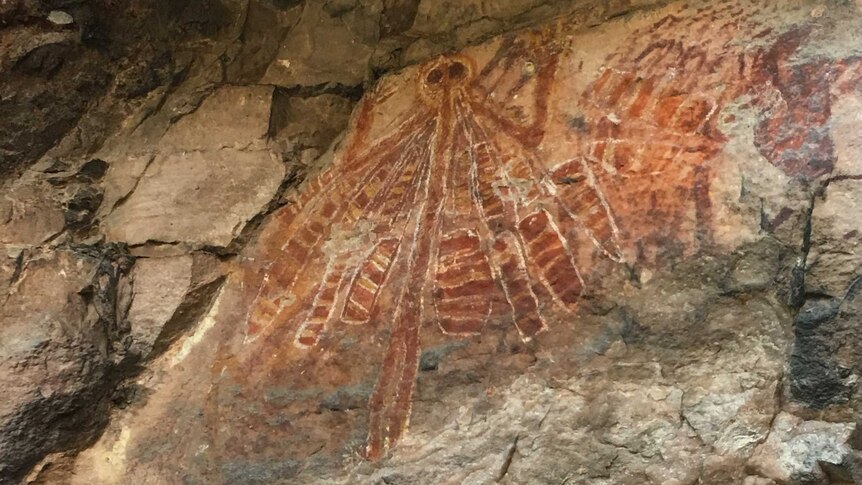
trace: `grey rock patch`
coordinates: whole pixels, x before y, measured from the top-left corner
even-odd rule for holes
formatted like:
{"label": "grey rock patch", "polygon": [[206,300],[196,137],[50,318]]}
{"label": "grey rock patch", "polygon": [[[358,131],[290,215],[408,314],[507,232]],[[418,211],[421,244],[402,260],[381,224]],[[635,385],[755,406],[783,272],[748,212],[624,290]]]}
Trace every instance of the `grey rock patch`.
{"label": "grey rock patch", "polygon": [[54,10],[50,12],[47,17],[46,17],[48,21],[56,25],[68,25],[74,23],[75,19],[69,13],[62,11],[58,10]]}
{"label": "grey rock patch", "polygon": [[763,476],[781,483],[809,483],[827,480],[826,472],[822,469],[822,464],[837,466],[841,466],[851,453],[847,442],[855,427],[854,423],[831,423],[819,421],[807,421],[786,413],[781,413],[775,418],[769,438],[756,451],[750,462],[751,466]]}

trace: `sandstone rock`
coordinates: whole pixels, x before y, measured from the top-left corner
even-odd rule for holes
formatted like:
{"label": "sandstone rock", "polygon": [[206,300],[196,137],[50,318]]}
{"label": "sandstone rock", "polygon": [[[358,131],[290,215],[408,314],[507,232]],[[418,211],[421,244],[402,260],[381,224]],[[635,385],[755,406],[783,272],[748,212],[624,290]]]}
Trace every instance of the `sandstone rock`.
{"label": "sandstone rock", "polygon": [[66,12],[58,10],[54,10],[48,13],[47,20],[50,22],[57,25],[68,25],[74,23],[74,19],[71,15]]}
{"label": "sandstone rock", "polygon": [[16,254],[4,254],[0,255],[0,293],[5,294],[8,292],[9,287],[17,277],[15,275],[20,271],[21,253]]}
{"label": "sandstone rock", "polygon": [[862,173],[862,162],[857,155],[862,149],[862,136],[856,128],[859,121],[858,116],[862,106],[862,92],[851,77],[848,81],[851,85],[842,85],[836,94],[842,100],[834,106],[831,130],[834,136],[836,164],[834,175],[840,178],[858,178]]}
{"label": "sandstone rock", "polygon": [[62,203],[54,198],[48,184],[42,183],[21,183],[9,188],[0,201],[0,244],[11,246],[32,246],[41,244],[60,233],[65,227]]}
{"label": "sandstone rock", "polygon": [[58,44],[71,43],[75,41],[76,37],[74,32],[65,31],[43,32],[37,29],[26,27],[7,31],[0,35],[0,45],[4,46],[3,52],[0,56],[0,72],[9,70],[28,54],[42,47]]}
{"label": "sandstone rock", "polygon": [[275,58],[279,51],[282,41],[299,19],[303,11],[302,2],[290,0],[286,2],[282,1],[273,1],[251,0],[248,4],[240,39],[241,45],[227,69],[226,74],[229,82],[251,83],[259,81]]}
{"label": "sandstone rock", "polygon": [[184,243],[194,246],[228,246],[244,227],[245,223],[260,212],[274,196],[283,176],[284,170],[280,162],[267,151],[249,152],[226,148],[222,150],[158,156],[142,177],[133,193],[105,219],[103,228],[109,240],[138,245],[149,242]]}
{"label": "sandstone rock", "polygon": [[[330,167],[285,196],[285,206],[271,216],[197,330],[164,353],[138,382],[150,398],[125,410],[102,440],[78,462],[76,480],[110,482],[183,479],[251,483],[594,483],[598,484],[789,483],[826,477],[815,470],[818,460],[845,466],[833,456],[830,424],[811,428],[825,442],[804,450],[800,463],[766,459],[797,436],[792,429],[782,433],[776,417],[834,408],[833,416],[852,414],[857,352],[855,344],[834,345],[837,338],[855,339],[856,298],[847,285],[827,295],[803,284],[807,250],[817,248],[817,217],[808,228],[812,200],[837,166],[827,113],[848,87],[860,62],[843,51],[827,59],[804,50],[825,43],[808,10],[770,1],[762,6],[678,2],[583,30],[578,27],[648,3],[619,1],[550,23],[534,31],[507,35],[384,78],[368,91]],[[301,121],[344,116],[331,96],[344,88],[308,86],[347,79],[312,64],[338,61],[307,40],[357,16],[362,2],[340,1],[310,7],[263,80],[279,84],[266,132],[284,146],[323,145],[336,133]],[[383,2],[404,15],[380,27],[390,49],[412,32],[430,36],[436,17],[457,44],[530,17],[556,13],[554,2],[467,2],[455,8],[443,3]],[[475,258],[463,272],[480,291],[463,307],[446,306],[461,295],[441,276],[470,258]],[[206,103],[171,129],[165,147],[181,147],[212,106]],[[807,400],[823,387],[811,386],[805,396],[795,391],[805,382],[836,387],[840,398],[822,404]],[[135,200],[149,200],[147,174],[115,215]],[[343,67],[354,75],[369,62],[360,47]],[[375,30],[362,28],[338,35],[368,45]],[[460,233],[459,244],[458,256],[445,261],[440,254]],[[516,307],[507,288],[521,291],[531,310]],[[542,244],[506,252],[534,237],[541,227]],[[350,298],[353,285],[363,284],[364,304]],[[488,301],[476,320],[458,319]],[[189,147],[211,154],[204,138]],[[166,169],[160,153],[148,171]],[[519,311],[542,321],[529,327]],[[824,226],[838,227],[827,211]]]}
{"label": "sandstone rock", "polygon": [[727,276],[725,287],[732,292],[743,292],[768,290],[774,282],[772,276],[777,274],[780,269],[782,248],[776,240],[768,240],[763,244],[757,246],[740,248],[738,252],[739,258],[732,270]]}
{"label": "sandstone rock", "polygon": [[138,259],[130,275],[133,288],[127,318],[133,343],[130,351],[146,361],[161,352],[181,334],[201,318],[208,308],[221,281],[217,258],[201,254],[163,258]]}
{"label": "sandstone rock", "polygon": [[[345,28],[347,20],[342,16],[332,16],[323,9],[324,2],[308,3],[299,22],[290,32],[280,47],[278,53],[261,80],[262,83],[283,86],[308,86],[323,85],[329,83],[350,86],[361,84],[367,77],[370,59],[374,49],[370,43],[377,39],[375,33],[369,33],[363,36],[362,24],[348,24],[351,28]],[[380,5],[376,2],[371,2],[372,7],[379,12]],[[368,15],[358,17],[362,20],[368,20]],[[376,38],[368,39],[369,34]],[[376,26],[376,22],[372,21],[372,25]]]}
{"label": "sandstone rock", "polygon": [[0,482],[9,483],[16,477],[20,477],[47,453],[83,445],[96,438],[107,417],[112,382],[111,369],[119,354],[114,346],[117,333],[112,297],[118,270],[102,257],[88,255],[69,250],[60,250],[24,258],[3,295],[3,303],[0,307],[0,375],[4,396],[0,403]]}
{"label": "sandstone rock", "polygon": [[781,412],[775,419],[769,437],[757,450],[749,463],[760,475],[774,480],[780,483],[832,483],[822,467],[827,466],[840,467],[851,453],[847,442],[856,425],[849,423],[831,423],[816,421],[805,421],[800,418]]}
{"label": "sandstone rock", "polygon": [[[579,26],[593,27],[615,17],[661,5],[668,2],[652,0],[618,0],[599,2],[573,2],[554,0],[531,1],[527,0],[491,1],[468,0],[456,4],[426,0],[419,0],[410,27],[403,34],[412,41],[401,53],[401,63],[406,64],[424,61],[430,57],[486,40],[491,37],[515,29],[545,22],[559,16],[566,16]],[[415,2],[407,1],[408,6]]]}
{"label": "sandstone rock", "polygon": [[752,476],[747,476],[742,483],[744,485],[776,485],[777,482],[768,478]]}
{"label": "sandstone rock", "polygon": [[351,112],[355,104],[354,100],[334,94],[324,94],[310,97],[292,96],[285,90],[277,90],[274,97],[270,130],[273,140],[284,145],[286,153],[294,153],[310,150],[314,151],[313,158],[317,158],[328,149],[335,139],[346,129]]}
{"label": "sandstone rock", "polygon": [[74,457],[69,453],[52,453],[47,456],[35,466],[27,476],[23,479],[23,483],[30,485],[46,485],[50,484],[63,483],[66,479],[73,471]]}
{"label": "sandstone rock", "polygon": [[194,112],[179,119],[167,132],[159,145],[159,151],[168,154],[186,151],[196,151],[217,150],[221,148],[243,149],[248,148],[261,148],[260,144],[267,135],[269,127],[270,112],[272,104],[273,88],[269,86],[233,87],[228,86],[219,89],[210,94]]}
{"label": "sandstone rock", "polygon": [[77,31],[57,27],[46,29],[30,26],[14,26],[7,29],[0,29],[0,109],[3,113],[4,122],[0,127],[0,176],[4,177],[21,172],[19,164],[29,165],[43,154],[74,126],[87,108],[89,102],[104,93],[108,84],[105,66],[100,65],[98,55],[81,45]]}
{"label": "sandstone rock", "polygon": [[384,3],[380,21],[380,32],[381,38],[386,38],[395,35],[401,34],[407,31],[412,27],[420,5],[422,0],[391,0]]}
{"label": "sandstone rock", "polygon": [[859,381],[862,374],[862,346],[860,340],[859,320],[862,316],[861,281],[857,278],[841,297],[831,298],[811,295],[800,310],[795,323],[795,342],[789,365],[790,391],[796,402],[814,412],[815,416],[825,411],[830,413],[833,419],[850,419],[844,406],[854,404],[860,393]]}
{"label": "sandstone rock", "polygon": [[[156,484],[189,473],[165,469],[165,473],[136,475],[135,465],[126,459],[128,451],[148,446],[141,438],[145,438],[134,425],[139,411],[154,423],[164,418],[161,413],[172,406],[172,401],[186,389],[200,389],[201,385],[206,386],[210,376],[207,372],[198,372],[194,369],[208,368],[218,357],[220,353],[216,347],[211,348],[212,352],[205,356],[192,351],[202,343],[211,342],[212,334],[221,330],[215,326],[214,315],[231,301],[220,291],[208,312],[192,332],[149,364],[145,372],[132,383],[146,398],[129,404],[126,409],[118,410],[102,437],[92,448],[82,452],[76,461],[73,474],[65,477],[70,484],[108,483],[122,483],[131,475],[135,482]],[[162,387],[162,371],[152,372],[155,368],[172,369],[182,372],[191,371],[186,382],[176,387],[171,384]],[[176,428],[176,433],[183,433],[185,441],[200,450],[201,437],[197,430]],[[208,397],[206,392],[195,394],[195,398],[204,407]],[[177,409],[194,422],[199,422],[200,416]],[[213,463],[213,473],[220,474],[226,466]],[[200,463],[200,458],[191,457],[194,467]],[[144,409],[139,406],[144,402],[152,403]],[[282,460],[274,466],[285,466],[286,461]],[[156,453],[160,451],[157,447],[150,450]]]}
{"label": "sandstone rock", "polygon": [[226,42],[220,35],[230,35],[226,27],[234,21],[241,6],[233,1],[207,0],[193,8],[177,2],[134,0],[126,2],[76,1],[6,0],[0,11],[0,105],[5,121],[0,128],[0,176],[18,174],[53,147],[59,157],[90,155],[110,135],[123,125],[123,119],[142,106],[137,98],[182,78],[194,84],[195,72],[178,62],[174,71],[171,57],[200,56],[209,51],[216,58],[224,52]]}
{"label": "sandstone rock", "polygon": [[411,32],[420,36],[428,36],[446,33],[475,19],[496,19],[503,20],[523,15],[540,4],[554,3],[549,1],[537,2],[530,0],[519,0],[507,2],[496,1],[486,2],[479,0],[471,0],[454,4],[446,4],[429,0],[421,0],[418,5],[416,16]]}
{"label": "sandstone rock", "polygon": [[[91,210],[102,192],[98,177],[79,181],[66,157],[46,183],[18,197],[27,207],[16,220],[13,203],[0,203],[0,222],[9,220],[7,258],[0,261],[0,290],[9,292],[14,333],[39,310],[13,292],[29,279],[28,295],[59,287],[75,305],[45,304],[57,321],[88,323],[61,337],[105,342],[91,373],[60,372],[58,409],[89,395],[95,412],[105,412],[103,391],[65,391],[63,382],[97,381],[119,362],[144,372],[124,385],[111,425],[94,446],[75,459],[55,455],[45,458],[30,477],[50,483],[388,483],[708,484],[789,485],[859,480],[858,453],[850,448],[862,397],[862,370],[862,265],[859,252],[860,96],[859,10],[849,3],[589,1],[211,0],[193,8],[181,2],[152,4],[168,21],[165,31],[219,36],[192,53],[168,47],[176,62],[148,79],[132,72],[109,89],[143,104],[99,157],[108,164],[101,209]],[[497,195],[503,204],[526,200],[507,215],[546,227],[542,247],[512,253],[508,269],[482,272],[502,246],[500,231],[530,237],[530,226],[501,219],[482,234],[469,275],[492,304],[481,325],[461,332],[439,317],[448,289],[438,273],[442,259],[410,278],[407,268],[456,239],[426,221],[470,235],[491,218],[482,205]],[[37,272],[26,247],[84,239],[94,218],[109,241],[128,243],[138,259],[128,278],[82,276],[67,289],[52,271],[92,273],[93,257],[74,265],[57,256]],[[330,315],[355,282],[391,290],[365,324]],[[523,273],[547,331],[524,331],[503,285]],[[90,319],[88,281],[107,279],[117,300],[97,314],[120,314],[102,335]],[[51,44],[14,58],[18,70],[45,77],[65,52]],[[225,287],[217,259],[189,250],[211,247],[240,255]],[[240,248],[253,218],[281,204],[250,248]],[[72,361],[93,344],[73,343],[38,361]],[[544,258],[563,247],[575,271],[550,271]],[[40,446],[24,464],[90,436],[68,432],[66,444]],[[360,87],[381,73],[446,52],[445,56]],[[585,291],[564,301],[553,287],[578,281]],[[299,181],[313,166],[323,174],[281,195],[279,188]],[[367,96],[344,137],[338,141],[358,94]],[[560,16],[539,30],[512,34],[513,27]],[[16,368],[21,387],[46,380]],[[18,427],[22,436],[44,427],[35,417]],[[405,288],[419,300],[403,307],[394,292]],[[367,453],[376,435],[383,443],[379,462]],[[403,261],[401,269],[386,281],[386,264]],[[0,149],[22,158],[16,142]],[[79,126],[67,140],[93,129]],[[88,18],[70,10],[78,26]]]}
{"label": "sandstone rock", "polygon": [[809,255],[807,285],[812,292],[818,292],[837,297],[843,294],[854,279],[862,273],[862,224],[859,217],[862,211],[862,180],[837,180],[830,183],[823,194],[823,199],[815,199],[811,223],[812,227],[811,250]]}
{"label": "sandstone rock", "polygon": [[679,366],[672,374],[685,390],[681,415],[704,443],[711,446],[721,455],[744,455],[767,436],[771,420],[778,410],[779,382],[783,373],[783,361],[786,338],[784,328],[786,321],[767,300],[754,300],[741,304],[718,304],[710,310],[710,314],[703,323],[702,331],[709,341],[721,342],[719,351],[712,353],[711,346],[702,350],[712,356],[707,360],[696,360]]}
{"label": "sandstone rock", "polygon": [[[111,204],[102,208],[104,216],[103,229],[109,240],[141,245],[148,242],[181,243],[193,246],[227,246],[240,234],[246,222],[258,214],[274,196],[284,176],[284,169],[278,158],[266,148],[265,138],[268,133],[273,87],[224,87],[210,95],[195,112],[182,118],[169,129],[156,149],[155,158],[150,162],[147,155],[120,156],[119,170],[109,172],[106,183],[111,190],[108,199]],[[141,177],[134,181],[129,171],[141,172]]]}
{"label": "sandstone rock", "polygon": [[[862,213],[862,182],[840,175],[826,185],[821,197],[814,198],[811,219],[811,234],[805,286],[809,294],[797,317],[795,328],[796,339],[790,362],[790,392],[805,409],[830,412],[834,419],[849,420],[848,411],[841,408],[859,398],[859,381],[862,374],[862,350],[858,322],[862,312],[862,300],[859,296],[862,271],[862,227],[858,214]],[[846,144],[849,139],[842,139],[842,162],[852,156]]]}
{"label": "sandstone rock", "polygon": [[106,158],[112,159],[104,183],[104,196],[100,212],[102,216],[109,214],[114,208],[134,190],[141,177],[154,158],[153,154],[133,155],[123,153]]}

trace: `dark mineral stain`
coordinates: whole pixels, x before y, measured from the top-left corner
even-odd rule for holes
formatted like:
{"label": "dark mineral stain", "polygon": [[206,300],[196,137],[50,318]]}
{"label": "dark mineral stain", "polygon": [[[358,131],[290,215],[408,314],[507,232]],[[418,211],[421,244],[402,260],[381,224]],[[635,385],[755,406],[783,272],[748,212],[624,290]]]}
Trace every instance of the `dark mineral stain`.
{"label": "dark mineral stain", "polygon": [[437,371],[440,361],[446,358],[451,353],[466,346],[467,342],[459,341],[457,342],[452,342],[434,347],[423,349],[420,359],[419,366],[421,372]]}
{"label": "dark mineral stain", "polygon": [[568,126],[573,129],[579,132],[583,132],[587,131],[587,126],[586,121],[583,115],[577,116],[572,116],[568,118]]}
{"label": "dark mineral stain", "polygon": [[792,398],[814,409],[822,409],[830,405],[848,402],[854,390],[847,380],[853,371],[837,362],[835,355],[844,323],[839,316],[842,301],[831,298],[819,298],[807,300],[795,320],[795,340],[793,352],[790,359],[790,389]]}
{"label": "dark mineral stain", "polygon": [[347,386],[339,388],[330,394],[324,397],[320,405],[321,410],[338,411],[343,411],[362,408],[366,407],[368,400],[373,388],[372,384],[367,383],[351,386]]}

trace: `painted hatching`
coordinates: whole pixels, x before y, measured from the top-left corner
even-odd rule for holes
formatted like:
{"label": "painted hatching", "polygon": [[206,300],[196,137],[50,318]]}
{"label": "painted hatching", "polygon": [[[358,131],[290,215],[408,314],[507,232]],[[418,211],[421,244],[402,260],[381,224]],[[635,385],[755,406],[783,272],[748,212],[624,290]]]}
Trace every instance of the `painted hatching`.
{"label": "painted hatching", "polygon": [[[781,33],[763,22],[765,2],[722,1],[700,8],[684,6],[629,34],[597,70],[586,72],[566,19],[536,30],[506,36],[484,47],[439,57],[379,84],[366,95],[354,115],[349,135],[332,164],[298,189],[268,225],[246,270],[243,288],[249,294],[243,347],[231,371],[239,382],[251,375],[263,380],[285,354],[321,355],[330,344],[326,336],[347,327],[387,328],[388,339],[367,406],[367,437],[361,454],[373,461],[386,455],[407,431],[422,348],[420,329],[436,327],[445,335],[467,337],[479,334],[492,322],[509,321],[524,342],[553,329],[553,315],[575,315],[590,282],[609,264],[626,268],[660,266],[670,259],[690,255],[712,244],[713,204],[710,191],[717,168],[713,161],[728,140],[719,128],[727,106],[742,100],[763,114],[752,135],[761,156],[790,176],[811,179],[831,174],[835,158],[829,133],[830,104],[838,91],[856,89],[862,71],[859,58],[795,62],[794,55],[806,42],[812,29],[804,24],[786,26]],[[572,89],[571,78],[591,78],[579,92]]]}

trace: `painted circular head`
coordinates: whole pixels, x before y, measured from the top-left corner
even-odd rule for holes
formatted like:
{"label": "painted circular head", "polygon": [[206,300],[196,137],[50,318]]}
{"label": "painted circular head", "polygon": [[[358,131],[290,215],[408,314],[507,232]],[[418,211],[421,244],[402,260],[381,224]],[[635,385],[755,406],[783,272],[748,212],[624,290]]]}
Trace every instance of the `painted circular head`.
{"label": "painted circular head", "polygon": [[471,60],[459,55],[447,55],[439,58],[425,65],[419,73],[420,90],[425,100],[433,105],[440,102],[444,94],[465,85],[471,80],[474,69]]}

